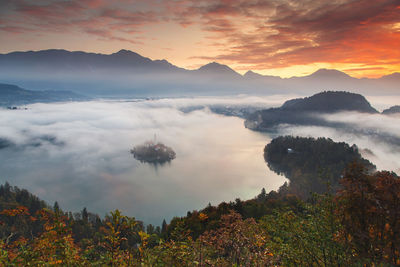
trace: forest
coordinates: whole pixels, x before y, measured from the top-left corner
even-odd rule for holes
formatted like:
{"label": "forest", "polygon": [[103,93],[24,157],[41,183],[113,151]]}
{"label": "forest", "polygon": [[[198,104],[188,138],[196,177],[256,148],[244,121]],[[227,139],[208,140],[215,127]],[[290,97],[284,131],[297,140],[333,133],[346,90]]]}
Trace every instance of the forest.
{"label": "forest", "polygon": [[63,211],[56,201],[52,207],[26,190],[6,183],[0,186],[0,265],[5,266],[299,266],[389,266],[400,265],[400,180],[395,173],[384,171],[375,172],[373,164],[361,158],[356,147],[326,139],[279,137],[266,146],[264,157],[273,170],[287,175],[289,181],[278,190],[267,193],[265,189],[252,199],[223,202],[216,206],[209,205],[203,209],[187,212],[186,216],[174,218],[168,223],[164,220],[160,226],[146,225],[133,217],[125,216],[118,210],[112,211],[103,218],[84,209],[80,212],[74,213]]}
{"label": "forest", "polygon": [[270,169],[279,174],[285,175],[290,181],[288,189],[292,194],[305,198],[311,193],[323,193],[330,190],[335,191],[339,189],[339,181],[344,170],[347,165],[352,162],[358,162],[367,168],[369,172],[373,172],[376,167],[369,161],[362,157],[356,145],[351,146],[343,142],[335,142],[331,139],[327,138],[310,138],[287,136],[281,136],[272,140],[264,149],[264,158]]}
{"label": "forest", "polygon": [[363,95],[342,91],[325,91],[316,94],[309,97],[292,99],[285,102],[281,107],[259,110],[246,116],[245,127],[251,129],[261,131],[274,132],[278,126],[282,124],[305,125],[326,126],[340,128],[348,128],[347,124],[328,121],[315,115],[322,114],[329,114],[348,111],[373,114],[378,113],[365,98]]}

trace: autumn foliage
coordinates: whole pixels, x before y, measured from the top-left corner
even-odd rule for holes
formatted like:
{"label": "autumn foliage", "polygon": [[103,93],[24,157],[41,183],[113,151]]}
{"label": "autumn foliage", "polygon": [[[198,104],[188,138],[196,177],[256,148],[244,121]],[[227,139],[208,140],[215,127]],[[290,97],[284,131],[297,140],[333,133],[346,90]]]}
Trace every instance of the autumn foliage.
{"label": "autumn foliage", "polygon": [[16,204],[15,197],[20,191],[8,188],[5,194],[0,186],[0,199],[3,207],[0,213],[0,266],[266,266],[400,266],[400,181],[396,174],[389,172],[380,172],[372,173],[360,164],[353,163],[346,169],[340,182],[340,190],[334,195],[328,193],[310,196],[307,201],[303,201],[281,188],[280,192],[271,192],[267,194],[264,189],[256,198],[246,201],[237,200],[230,203],[222,203],[216,207],[210,205],[200,211],[188,212],[187,216],[173,219],[168,226],[165,222],[162,228],[149,225],[146,231],[141,222],[132,217],[124,216],[118,209],[102,219],[84,210],[74,216],[61,210],[56,204],[54,208],[44,207],[38,209],[37,202],[25,198],[28,207]]}
{"label": "autumn foliage", "polygon": [[396,265],[400,264],[400,180],[396,174],[388,172],[378,172],[374,174],[368,174],[363,165],[352,164],[347,169],[342,180],[343,189],[339,191],[336,200],[338,204],[336,211],[340,218],[343,226],[341,230],[341,238],[352,250],[354,255],[364,261],[368,261],[374,263],[379,263],[384,262]]}

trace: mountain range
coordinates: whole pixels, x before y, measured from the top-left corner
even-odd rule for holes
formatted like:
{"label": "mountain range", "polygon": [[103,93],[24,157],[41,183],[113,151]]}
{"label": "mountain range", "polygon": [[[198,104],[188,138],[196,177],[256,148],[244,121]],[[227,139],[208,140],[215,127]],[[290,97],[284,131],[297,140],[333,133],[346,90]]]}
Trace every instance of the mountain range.
{"label": "mountain range", "polygon": [[242,76],[228,66],[213,62],[194,70],[190,70],[178,67],[165,60],[152,60],[129,50],[121,50],[110,55],[82,52],[78,51],[74,52],[53,49],[40,51],[14,52],[0,55],[0,82],[15,84],[35,90],[69,90],[80,93],[98,96],[105,96],[180,95],[211,95],[244,93],[249,94],[270,94],[285,93],[308,94],[326,90],[343,90],[366,94],[398,94],[400,82],[400,72],[374,79],[368,78],[357,79],[337,70],[321,69],[307,76],[286,78],[258,74],[250,70]]}

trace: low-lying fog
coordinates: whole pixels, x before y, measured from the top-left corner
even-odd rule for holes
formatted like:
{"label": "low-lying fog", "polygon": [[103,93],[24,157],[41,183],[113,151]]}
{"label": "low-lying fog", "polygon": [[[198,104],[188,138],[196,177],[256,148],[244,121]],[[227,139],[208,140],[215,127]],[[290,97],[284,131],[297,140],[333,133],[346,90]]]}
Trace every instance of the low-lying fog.
{"label": "low-lying fog", "polygon": [[[13,185],[26,188],[51,204],[57,200],[63,209],[77,211],[86,206],[91,211],[102,215],[117,208],[148,223],[160,224],[163,218],[185,215],[188,210],[204,208],[208,203],[217,204],[222,201],[232,201],[236,198],[247,199],[254,197],[264,187],[268,190],[277,189],[286,179],[270,171],[263,160],[263,147],[271,140],[267,135],[251,131],[244,128],[242,119],[214,114],[206,109],[183,113],[178,109],[191,105],[202,105],[207,102],[216,103],[217,99],[161,99],[150,101],[102,101],[48,104],[35,104],[28,106],[28,110],[0,110],[0,138],[9,140],[18,145],[0,150],[0,160],[1,182],[9,181]],[[129,152],[133,146],[154,138],[155,133],[158,140],[175,150],[177,157],[168,165],[156,167],[136,161]],[[251,98],[243,100],[266,106],[279,104],[272,97],[269,102],[259,98]],[[218,100],[224,104],[236,104],[240,98],[230,100],[222,98]]]}
{"label": "low-lying fog", "polygon": [[[236,198],[248,199],[257,195],[264,186],[267,191],[279,188],[286,179],[269,170],[263,159],[263,148],[272,138],[266,134],[245,129],[243,119],[214,114],[206,108],[184,113],[180,110],[192,106],[217,105],[249,105],[264,108],[280,106],[286,100],[295,96],[287,96],[215,98],[187,98],[122,101],[100,101],[29,105],[27,110],[10,110],[0,109],[0,138],[9,140],[16,145],[0,149],[0,183],[7,182],[29,190],[51,204],[56,200],[64,210],[80,211],[83,207],[102,215],[116,208],[147,223],[160,224],[163,218],[168,220],[175,216],[185,215],[187,211],[205,207],[208,203],[217,204],[222,201],[232,201]],[[367,132],[356,132],[330,128],[281,126],[281,133],[315,137],[324,136],[358,145],[366,156],[381,169],[399,171],[400,145],[396,143],[400,137],[398,116],[368,115],[354,113],[327,115],[326,120],[340,121],[368,128]],[[154,138],[155,133],[158,140],[175,150],[177,157],[169,164],[157,167],[136,161],[129,152],[133,146]],[[378,140],[381,133],[396,139]],[[370,130],[376,131],[370,136]]]}
{"label": "low-lying fog", "polygon": [[299,136],[314,137],[326,137],[338,142],[345,142],[351,145],[355,143],[358,147],[362,156],[368,159],[375,164],[378,170],[386,170],[393,171],[400,175],[400,114],[394,115],[369,114],[353,112],[342,112],[329,115],[315,115],[323,118],[328,121],[344,123],[345,127],[337,128],[313,126],[304,126],[282,125],[279,130],[280,134],[287,135],[294,134]]}

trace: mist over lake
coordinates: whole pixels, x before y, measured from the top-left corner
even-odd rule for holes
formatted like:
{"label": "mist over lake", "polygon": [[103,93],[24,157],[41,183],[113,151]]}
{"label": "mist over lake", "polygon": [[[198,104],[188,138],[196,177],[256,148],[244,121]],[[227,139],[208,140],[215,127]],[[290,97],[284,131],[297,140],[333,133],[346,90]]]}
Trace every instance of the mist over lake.
{"label": "mist over lake", "polygon": [[[323,117],[327,120],[341,121],[370,130],[364,134],[333,128],[283,125],[274,136],[246,129],[241,118],[219,115],[211,112],[206,106],[212,105],[233,106],[239,105],[265,108],[278,106],[294,95],[278,95],[266,97],[247,96],[211,98],[172,98],[148,100],[92,101],[28,105],[26,110],[0,110],[0,137],[11,142],[11,146],[0,149],[0,181],[25,188],[51,204],[57,201],[64,210],[79,211],[84,207],[101,215],[118,208],[127,214],[142,220],[146,223],[160,224],[162,220],[185,215],[188,210],[201,209],[209,203],[217,204],[223,201],[233,201],[237,198],[246,199],[254,198],[264,187],[268,191],[278,189],[287,179],[270,171],[263,158],[263,148],[276,135],[283,134],[318,137],[324,136],[358,145],[364,156],[376,164],[378,168],[398,171],[400,167],[397,162],[400,144],[381,141],[377,143],[377,136],[370,136],[371,129],[398,138],[397,127],[400,117],[376,114],[340,113]],[[156,166],[136,161],[129,152],[132,147],[155,138],[173,149],[176,153],[176,159],[162,166]],[[184,111],[191,107],[198,107],[192,111]]]}
{"label": "mist over lake", "polygon": [[[230,104],[238,103],[239,99],[162,99],[151,101],[100,101],[29,105],[27,110],[0,110],[1,137],[10,141],[15,145],[0,150],[0,160],[1,182],[9,181],[11,184],[26,188],[49,203],[57,201],[63,209],[77,211],[86,206],[89,210],[103,215],[116,208],[147,223],[160,224],[163,218],[169,220],[173,216],[183,216],[189,210],[202,208],[210,202],[216,204],[222,201],[233,201],[237,198],[248,199],[259,193],[264,186],[267,191],[277,189],[286,179],[269,170],[263,158],[263,148],[271,139],[265,134],[251,131],[243,127],[243,119],[214,114],[205,108],[184,114],[179,109],[187,105],[202,104],[208,102]],[[135,160],[129,152],[132,147],[155,137],[161,142],[173,148],[178,156],[171,163],[156,167]],[[269,101],[253,98],[249,99],[253,104],[257,102],[266,106],[275,105],[277,101],[272,97]],[[241,98],[244,104],[246,99]]]}

